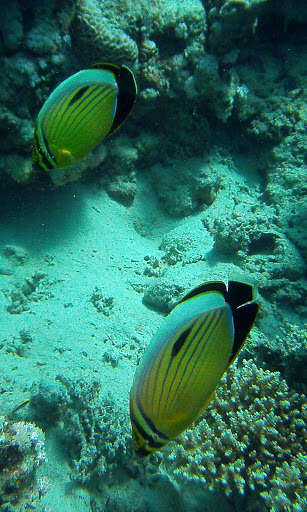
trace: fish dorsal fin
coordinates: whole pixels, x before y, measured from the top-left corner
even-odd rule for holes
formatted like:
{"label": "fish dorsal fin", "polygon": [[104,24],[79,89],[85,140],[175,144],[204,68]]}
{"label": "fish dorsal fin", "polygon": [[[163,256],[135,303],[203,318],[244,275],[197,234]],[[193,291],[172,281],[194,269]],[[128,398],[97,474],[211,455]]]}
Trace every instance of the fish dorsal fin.
{"label": "fish dorsal fin", "polygon": [[115,80],[117,84],[118,82],[117,78],[120,72],[120,66],[115,64],[102,62],[100,63],[96,63],[90,66],[89,69],[96,69],[100,71],[107,72],[113,75],[113,80]]}
{"label": "fish dorsal fin", "polygon": [[179,304],[184,302],[194,297],[210,292],[215,292],[220,293],[222,294],[224,298],[226,298],[227,292],[227,288],[225,283],[221,281],[216,281],[218,282],[213,282],[205,283],[197,287],[190,291],[190,292],[174,305],[175,308],[178,304]]}
{"label": "fish dorsal fin", "polygon": [[260,306],[256,302],[252,302],[254,299],[253,287],[248,284],[235,281],[229,281],[226,299],[230,306],[232,311],[234,326],[234,340],[232,353],[230,357],[229,366],[237,356],[243,346],[246,339],[254,323]]}
{"label": "fish dorsal fin", "polygon": [[110,130],[109,135],[116,132],[131,112],[136,101],[137,91],[137,85],[133,73],[128,66],[124,65],[121,66],[116,64],[108,63],[97,63],[90,67],[97,69],[108,70],[114,74],[118,87],[117,106],[115,115],[112,126]]}
{"label": "fish dorsal fin", "polygon": [[116,77],[119,72],[121,67],[121,66],[117,64],[106,62],[98,62],[89,66],[90,69],[94,69],[107,70],[112,72]]}

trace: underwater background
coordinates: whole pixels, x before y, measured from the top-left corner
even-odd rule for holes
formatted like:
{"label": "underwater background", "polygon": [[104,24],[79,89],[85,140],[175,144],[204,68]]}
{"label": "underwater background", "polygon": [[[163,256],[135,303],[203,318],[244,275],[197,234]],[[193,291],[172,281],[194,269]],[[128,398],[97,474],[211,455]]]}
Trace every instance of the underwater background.
{"label": "underwater background", "polygon": [[[0,42],[1,77],[0,90],[0,512],[83,512],[303,512],[307,511],[306,402],[306,167],[307,3],[303,0],[13,0],[1,1]],[[129,395],[135,370],[150,340],[172,306],[191,289],[207,281],[231,279],[255,285],[261,310],[243,350],[218,385],[214,399],[196,423],[162,450],[142,460],[133,451],[129,413]],[[32,148],[35,119],[46,98],[63,79],[96,62],[126,64],[134,73],[139,88],[135,108],[124,125],[78,165],[48,172],[32,167]]]}

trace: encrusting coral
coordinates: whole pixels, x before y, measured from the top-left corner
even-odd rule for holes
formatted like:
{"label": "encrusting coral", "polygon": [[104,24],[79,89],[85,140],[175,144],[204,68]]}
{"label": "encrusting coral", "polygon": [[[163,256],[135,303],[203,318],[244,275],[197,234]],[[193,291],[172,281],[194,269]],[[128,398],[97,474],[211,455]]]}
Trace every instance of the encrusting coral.
{"label": "encrusting coral", "polygon": [[198,482],[212,490],[219,491],[226,494],[231,502],[239,507],[238,510],[252,511],[289,512],[303,512],[306,501],[306,481],[307,467],[306,446],[306,428],[307,413],[306,396],[291,391],[279,373],[258,368],[251,360],[244,360],[240,368],[235,365],[227,372],[216,392],[216,396],[196,426],[186,431],[179,439],[179,444],[169,453],[165,463],[167,472],[179,480]]}
{"label": "encrusting coral", "polygon": [[24,510],[29,510],[33,508],[32,503],[41,497],[48,489],[48,485],[45,479],[36,479],[36,469],[46,461],[44,435],[40,428],[31,423],[21,421],[15,422],[0,415],[0,510],[11,510],[11,508],[3,508],[6,506],[18,504],[20,512]]}
{"label": "encrusting coral", "polygon": [[58,434],[58,438],[62,444],[73,470],[72,479],[84,485],[94,481],[98,484],[107,481],[112,481],[117,470],[128,471],[131,463],[132,447],[127,442],[129,429],[128,419],[109,397],[101,397],[100,383],[96,381],[88,382],[81,379],[75,382],[67,378],[58,376],[56,385],[34,384],[31,405],[35,420],[47,429],[52,425],[58,424],[60,428]]}
{"label": "encrusting coral", "polygon": [[74,20],[71,32],[73,43],[78,54],[81,59],[101,61],[101,55],[105,59],[114,62],[123,63],[121,62],[132,63],[138,59],[138,48],[136,42],[123,31],[118,23],[114,23],[114,20],[110,19],[105,15],[108,11],[105,6],[94,0],[88,0],[85,2],[77,2],[77,15]]}
{"label": "encrusting coral", "polygon": [[286,321],[275,338],[264,334],[265,333],[258,332],[253,341],[253,335],[247,347],[250,357],[257,357],[257,361],[260,365],[273,370],[279,371],[281,375],[294,390],[307,394],[307,376],[306,372],[307,358],[307,346],[306,342],[307,336],[307,325],[302,326],[296,323]]}

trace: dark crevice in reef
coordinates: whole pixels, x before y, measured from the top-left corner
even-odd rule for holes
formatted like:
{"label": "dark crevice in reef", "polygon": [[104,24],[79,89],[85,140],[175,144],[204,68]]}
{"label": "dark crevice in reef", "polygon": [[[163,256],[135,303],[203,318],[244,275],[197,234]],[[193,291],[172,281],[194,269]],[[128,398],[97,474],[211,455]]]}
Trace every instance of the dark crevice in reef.
{"label": "dark crevice in reef", "polygon": [[0,474],[2,470],[9,466],[16,465],[21,461],[23,457],[19,450],[18,446],[12,445],[8,445],[5,447],[2,446],[2,449],[0,453]]}
{"label": "dark crevice in reef", "polygon": [[278,44],[282,42],[290,41],[300,43],[307,43],[307,37],[306,24],[295,21],[289,21],[281,14],[279,15],[274,12],[268,12],[262,16],[257,30],[258,40],[265,41]]}
{"label": "dark crevice in reef", "polygon": [[256,239],[252,241],[249,247],[249,253],[250,255],[261,254],[269,254],[273,253],[276,248],[276,238],[274,234],[268,233],[263,233],[259,239]]}
{"label": "dark crevice in reef", "polygon": [[183,52],[185,48],[186,44],[185,40],[180,40],[176,35],[173,28],[169,28],[165,33],[161,34],[156,34],[152,36],[155,42],[160,49],[160,58],[164,59]]}

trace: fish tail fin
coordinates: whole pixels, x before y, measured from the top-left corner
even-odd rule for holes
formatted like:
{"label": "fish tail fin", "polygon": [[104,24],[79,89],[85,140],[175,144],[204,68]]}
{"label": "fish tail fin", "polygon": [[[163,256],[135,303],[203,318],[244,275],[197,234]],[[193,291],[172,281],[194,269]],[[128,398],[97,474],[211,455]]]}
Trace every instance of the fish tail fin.
{"label": "fish tail fin", "polygon": [[137,86],[135,78],[133,73],[131,69],[126,65],[122,65],[116,75],[117,82],[119,87],[117,108],[115,117],[109,135],[110,135],[117,131],[122,124],[126,119],[133,109],[134,105],[136,101],[137,91]]}
{"label": "fish tail fin", "polygon": [[254,288],[252,285],[236,281],[229,281],[228,284],[227,297],[227,301],[232,308],[236,308],[254,300]]}
{"label": "fish tail fin", "polygon": [[228,286],[227,297],[226,299],[232,310],[234,326],[234,341],[232,353],[229,362],[229,366],[237,356],[243,346],[246,339],[255,321],[260,306],[254,300],[254,287],[248,284],[235,281],[229,281]]}

